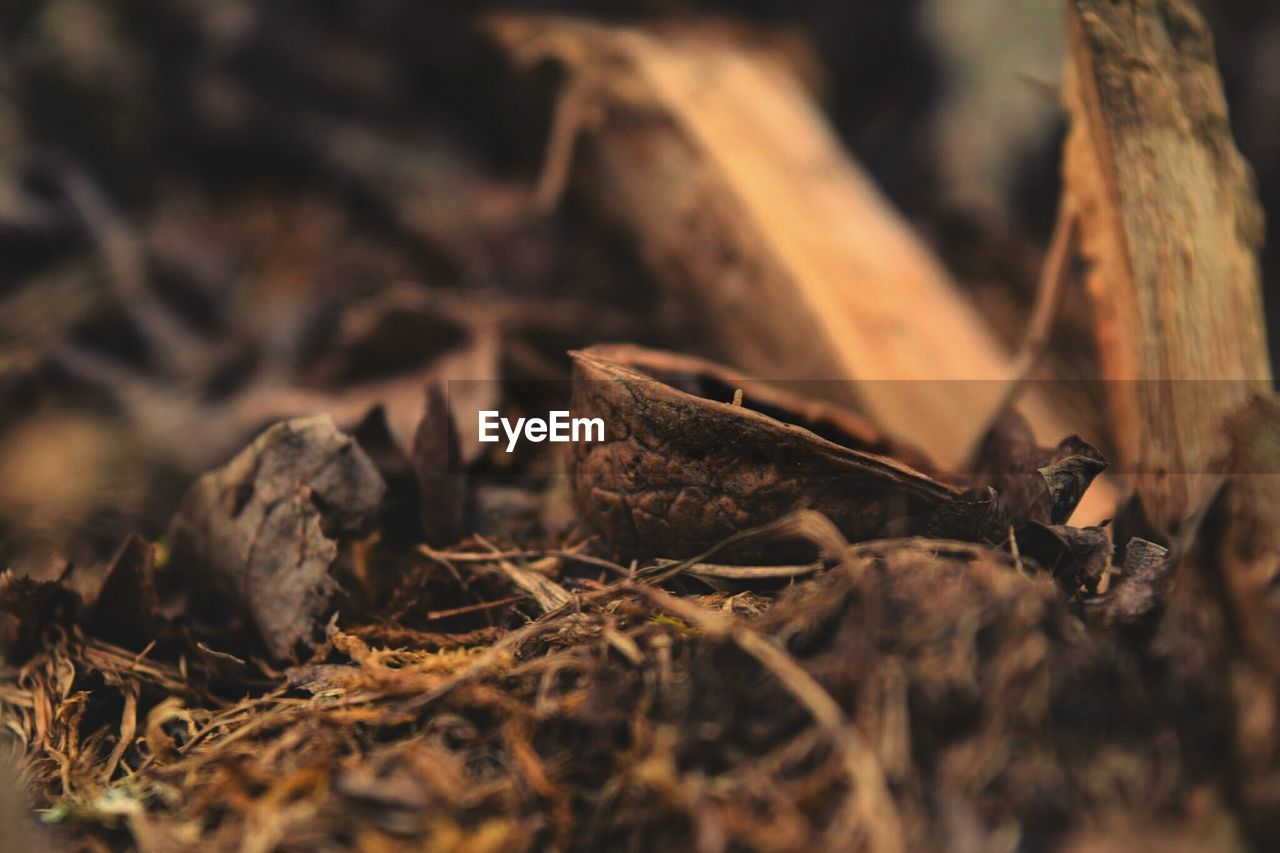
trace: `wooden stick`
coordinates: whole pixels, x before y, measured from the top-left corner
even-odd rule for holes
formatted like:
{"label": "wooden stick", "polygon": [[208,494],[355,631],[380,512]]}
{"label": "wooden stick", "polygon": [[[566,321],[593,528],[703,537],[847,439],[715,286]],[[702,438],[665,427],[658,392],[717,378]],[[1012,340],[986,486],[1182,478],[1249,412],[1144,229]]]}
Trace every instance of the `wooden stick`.
{"label": "wooden stick", "polygon": [[[552,60],[568,68],[574,100],[590,99],[564,113],[592,115],[589,128],[557,128],[556,139],[577,138],[570,185],[597,211],[632,235],[656,278],[706,324],[697,348],[765,379],[821,384],[824,395],[862,410],[895,437],[919,446],[945,468],[958,469],[995,410],[1017,368],[955,283],[843,149],[812,100],[787,70],[767,56],[698,34],[664,30],[660,38],[644,30],[558,18],[501,15],[487,19],[487,28],[517,61],[531,65]],[[1042,441],[1056,441],[1071,431],[1038,393],[1026,393],[1021,408]],[[1114,508],[1114,492],[1097,485],[1081,515],[1096,521]],[[565,143],[557,140],[551,147],[558,154],[544,187],[559,184]]]}
{"label": "wooden stick", "polygon": [[1097,0],[1068,0],[1070,52],[1067,95],[1072,124],[1065,155],[1065,180],[1070,202],[1081,213],[1083,252],[1091,264],[1089,288],[1095,304],[1097,334],[1120,470],[1129,472],[1150,520],[1167,533],[1174,532],[1204,495],[1213,461],[1226,451],[1224,418],[1252,395],[1271,387],[1257,261],[1263,225],[1249,170],[1230,137],[1226,107],[1208,28],[1187,0],[1131,0],[1123,5]]}

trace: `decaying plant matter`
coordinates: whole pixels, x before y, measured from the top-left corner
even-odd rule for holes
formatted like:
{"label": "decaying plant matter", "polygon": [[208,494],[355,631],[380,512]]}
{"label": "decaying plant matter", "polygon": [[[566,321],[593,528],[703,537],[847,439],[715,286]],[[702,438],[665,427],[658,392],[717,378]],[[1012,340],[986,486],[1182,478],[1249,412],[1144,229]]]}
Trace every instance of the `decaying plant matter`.
{"label": "decaying plant matter", "polygon": [[[597,346],[575,354],[574,410],[601,418],[612,426],[605,442],[575,444],[572,473],[579,515],[618,553],[689,558],[751,523],[771,521],[799,509],[817,510],[853,541],[919,533],[998,543],[1015,537],[1072,592],[1083,584],[1094,590],[1111,560],[1111,540],[1102,529],[1065,526],[1091,483],[1108,463],[1093,447],[1073,436],[1053,448],[1038,448],[1025,421],[1013,414],[1001,420],[982,444],[975,473],[949,478],[970,486],[965,492],[903,464],[904,458],[927,470],[933,467],[919,452],[889,440],[851,413],[755,382],[708,361],[629,346]],[[752,553],[742,544],[733,551],[741,559]]]}
{"label": "decaying plant matter", "polygon": [[[574,411],[584,416],[601,417],[611,428],[605,442],[574,444],[577,500],[581,515],[623,553],[683,557],[694,555],[755,521],[770,521],[802,507],[826,514],[848,537],[857,540],[924,529],[930,511],[956,495],[954,490],[888,457],[857,449],[875,445],[875,432],[846,413],[842,418],[823,418],[821,410],[808,412],[811,425],[828,424],[830,439],[759,411],[755,395],[736,394],[732,378],[691,360],[631,349],[602,347],[575,353]],[[805,417],[804,402],[771,394],[762,401],[781,416]],[[712,387],[689,394],[669,382],[698,385],[699,379]],[[702,395],[719,387],[721,399]]]}
{"label": "decaying plant matter", "polygon": [[235,613],[246,613],[274,658],[288,658],[295,644],[306,639],[316,617],[323,613],[338,585],[329,574],[338,552],[336,538],[370,528],[387,488],[372,463],[352,438],[339,432],[328,417],[283,421],[264,432],[253,444],[224,467],[205,475],[194,484],[177,512],[168,535],[175,563],[186,576],[196,611],[223,606]]}
{"label": "decaying plant matter", "polygon": [[[5,724],[46,759],[27,765],[27,785],[57,791],[56,820],[126,828],[149,850],[250,837],[291,848],[354,836],[482,849],[632,845],[785,850],[819,845],[887,850],[947,845],[961,833],[987,848],[1013,832],[1026,844],[1061,840],[1082,815],[1124,815],[1127,826],[1181,812],[1180,830],[1202,839],[1238,836],[1204,766],[1176,754],[1184,718],[1165,713],[1182,682],[1135,678],[1138,657],[1116,633],[1089,634],[1045,574],[1003,548],[926,539],[888,540],[852,546],[816,514],[762,533],[805,539],[824,555],[820,577],[771,600],[748,593],[676,597],[637,578],[590,590],[495,641],[463,633],[430,635],[366,625],[332,627],[309,661],[273,676],[258,665],[239,677],[276,688],[244,698],[218,693],[232,664],[211,653],[189,658],[186,673],[67,630],[9,676]],[[529,552],[516,556],[473,548],[432,553],[473,569],[513,559],[534,567],[553,555]],[[1125,686],[1095,695],[1099,682]]]}
{"label": "decaying plant matter", "polygon": [[[1256,296],[1256,209],[1228,130],[1205,27],[1182,0],[1070,1],[1072,87],[1064,199],[1027,348],[1011,361],[960,289],[846,155],[808,94],[752,31],[690,20],[655,27],[503,13],[461,26],[426,3],[233,5],[194,0],[133,19],[109,5],[63,0],[28,18],[31,47],[0,54],[0,140],[24,139],[21,152],[0,145],[0,244],[25,247],[0,293],[0,328],[18,341],[0,356],[0,473],[37,492],[52,457],[63,475],[29,505],[66,511],[65,556],[19,542],[0,567],[0,774],[0,845],[105,850],[762,850],[1267,850],[1280,834],[1280,405],[1268,386]],[[1110,437],[1138,495],[1120,507],[1104,453],[1062,427],[1061,400],[1020,385],[1043,350],[1079,250],[1089,261],[1105,374],[1113,383]],[[565,408],[607,424],[601,443],[482,444],[464,415],[493,407],[517,417]],[[497,168],[473,149],[503,146],[496,124],[522,128],[513,150],[542,147],[523,112],[552,102],[545,164]],[[109,480],[139,460],[151,453],[135,495],[95,495],[66,471]],[[40,109],[48,82],[85,106],[72,134]],[[474,109],[474,88],[502,101],[483,130],[431,124]],[[447,66],[446,109],[424,119],[424,65]],[[1202,395],[1168,380],[1237,379]],[[0,504],[0,549],[21,514]],[[530,81],[556,90],[524,103]]]}
{"label": "decaying plant matter", "polygon": [[[960,832],[989,847],[1012,825],[1026,844],[1067,841],[1081,814],[1150,822],[1214,791],[1183,823],[1186,832],[1243,834],[1264,825],[1267,800],[1254,792],[1235,822],[1225,816],[1226,796],[1194,758],[1170,776],[1170,744],[1202,735],[1160,711],[1189,687],[1204,691],[1228,717],[1256,686],[1225,688],[1200,669],[1143,676],[1142,621],[1164,629],[1167,593],[1159,548],[1135,540],[1123,565],[1111,570],[1109,543],[1098,558],[1067,554],[1067,563],[1121,573],[1113,591],[1100,595],[1092,579],[1049,560],[1030,531],[1040,529],[1070,552],[1087,530],[1062,526],[1089,480],[1096,455],[1071,439],[1052,451],[1014,440],[1027,431],[1012,424],[991,435],[987,451],[1004,450],[1004,465],[983,491],[961,492],[883,457],[845,447],[751,409],[745,391],[727,404],[676,389],[668,380],[708,393],[735,374],[703,361],[617,346],[578,354],[591,400],[631,419],[616,440],[637,447],[637,472],[654,470],[643,449],[665,446],[658,471],[720,465],[727,475],[767,456],[761,445],[814,458],[781,499],[742,494],[744,518],[781,516],[766,527],[737,531],[689,560],[649,559],[625,567],[575,545],[505,551],[480,537],[457,547],[423,549],[398,584],[386,585],[400,559],[395,549],[348,541],[338,570],[316,524],[332,515],[326,535],[367,515],[372,463],[324,420],[287,422],[270,430],[231,465],[202,479],[178,513],[170,560],[209,571],[261,634],[257,643],[232,640],[236,655],[209,645],[209,611],[173,609],[155,594],[151,550],[143,541],[125,545],[88,606],[57,582],[3,581],[0,605],[22,617],[28,656],[7,672],[5,723],[28,754],[23,781],[53,804],[48,819],[75,827],[122,828],[143,848],[162,850],[197,843],[225,846],[250,836],[270,846],[303,847],[353,837],[482,849],[630,845],[783,850],[817,846],[887,850],[945,846]],[[922,536],[850,543],[844,532],[860,528],[821,502],[841,476],[865,485],[843,496],[849,504],[915,489],[926,509],[952,508],[948,528],[981,539],[994,513],[1013,530],[999,545]],[[612,550],[642,556],[646,545],[676,557],[710,534],[686,513],[669,517],[688,526],[630,541],[584,507]],[[762,406],[873,441],[876,435],[847,414],[759,387]],[[801,545],[814,557],[809,565],[725,565],[731,555],[770,556]],[[209,550],[215,536],[188,530],[194,517],[228,527],[251,546]],[[1198,570],[1249,578],[1210,545],[1187,557]],[[277,584],[306,593],[305,601],[259,599],[268,565]],[[440,581],[452,575],[478,602],[443,608]],[[1231,584],[1205,596],[1222,613],[1241,613]],[[1268,444],[1241,425],[1238,460]],[[126,589],[142,589],[133,614],[112,606]],[[910,501],[884,501],[879,524],[896,520]],[[720,457],[700,433],[715,434],[735,455]],[[203,582],[187,570],[177,586],[198,595]],[[247,554],[244,563],[208,562],[216,554]],[[608,485],[613,469],[604,467],[584,482]],[[1098,682],[1125,686],[1102,697],[1090,695]],[[1012,488],[1029,465],[1036,488]],[[1185,592],[1169,618],[1187,619]]]}

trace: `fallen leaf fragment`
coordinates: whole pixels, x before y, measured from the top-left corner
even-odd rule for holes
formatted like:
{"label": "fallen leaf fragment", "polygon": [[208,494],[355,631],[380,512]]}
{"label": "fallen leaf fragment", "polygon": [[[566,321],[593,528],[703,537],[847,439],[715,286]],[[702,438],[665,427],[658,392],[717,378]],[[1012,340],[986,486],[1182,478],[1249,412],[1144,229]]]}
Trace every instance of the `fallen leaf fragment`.
{"label": "fallen leaf fragment", "polygon": [[1077,436],[1068,436],[1049,454],[1050,458],[1036,469],[1044,484],[1044,492],[1037,499],[1036,509],[1045,513],[1052,524],[1065,524],[1071,516],[1095,477],[1107,468],[1109,462],[1097,450]]}
{"label": "fallen leaf fragment", "polygon": [[269,428],[231,462],[201,477],[187,493],[169,530],[173,566],[187,577],[198,607],[213,604],[200,598],[201,592],[248,615],[273,658],[289,659],[296,644],[310,636],[338,586],[329,573],[338,553],[337,539],[363,528],[376,516],[386,488],[372,462],[352,439],[337,430],[330,416],[286,420]]}
{"label": "fallen leaf fragment", "polygon": [[1126,545],[1120,575],[1106,595],[1087,603],[1085,614],[1090,623],[1112,630],[1117,630],[1144,641],[1150,638],[1163,611],[1173,567],[1168,548],[1134,536]]}
{"label": "fallen leaf fragment", "polygon": [[1073,595],[1083,587],[1092,593],[1110,565],[1113,551],[1111,539],[1105,529],[1098,527],[1076,527],[1046,524],[1032,520],[1015,532],[1019,553],[1032,558],[1055,579],[1066,594]]}
{"label": "fallen leaf fragment", "polygon": [[380,522],[382,541],[399,545],[420,541],[418,487],[409,457],[390,426],[386,407],[379,403],[371,408],[350,433],[360,447],[372,461],[387,488],[383,501]]}
{"label": "fallen leaf fragment", "polygon": [[7,658],[19,660],[25,658],[38,643],[41,634],[48,625],[69,623],[77,614],[81,605],[79,596],[63,584],[71,570],[69,564],[57,579],[43,580],[16,575],[10,570],[0,571],[0,647]]}
{"label": "fallen leaf fragment", "polygon": [[163,626],[154,573],[155,547],[138,534],[129,536],[111,560],[97,595],[87,608],[81,622],[87,633],[132,649],[140,649],[159,636]]}
{"label": "fallen leaf fragment", "polygon": [[432,546],[441,547],[453,544],[461,537],[466,496],[466,483],[460,467],[462,463],[458,433],[448,407],[448,402],[439,383],[435,381],[428,386],[423,414],[414,436],[412,454],[412,465],[420,493],[421,523],[425,541]]}
{"label": "fallen leaf fragment", "polygon": [[1069,436],[1054,447],[1037,447],[1027,422],[1015,412],[1009,412],[994,425],[982,442],[974,468],[975,478],[971,502],[991,501],[991,511],[976,518],[994,526],[986,531],[977,530],[963,537],[1001,541],[1010,527],[1033,522],[1048,525],[1063,525],[1070,519],[1092,482],[1108,465],[1108,460],[1092,446],[1077,436]]}

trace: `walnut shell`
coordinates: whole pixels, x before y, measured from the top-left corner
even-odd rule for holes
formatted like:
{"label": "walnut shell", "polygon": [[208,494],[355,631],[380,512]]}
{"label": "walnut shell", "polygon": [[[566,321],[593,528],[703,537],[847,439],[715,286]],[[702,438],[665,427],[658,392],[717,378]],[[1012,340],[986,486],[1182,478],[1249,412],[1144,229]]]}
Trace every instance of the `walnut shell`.
{"label": "walnut shell", "polygon": [[[606,439],[601,443],[574,442],[571,467],[578,510],[583,519],[622,555],[681,557],[697,555],[737,531],[767,523],[797,509],[809,508],[827,515],[851,541],[920,532],[932,510],[958,495],[954,489],[897,460],[868,451],[891,447],[875,430],[853,414],[761,384],[704,360],[625,345],[594,347],[570,354],[574,362],[573,417],[602,417]],[[736,388],[745,390],[743,406],[729,403]]]}

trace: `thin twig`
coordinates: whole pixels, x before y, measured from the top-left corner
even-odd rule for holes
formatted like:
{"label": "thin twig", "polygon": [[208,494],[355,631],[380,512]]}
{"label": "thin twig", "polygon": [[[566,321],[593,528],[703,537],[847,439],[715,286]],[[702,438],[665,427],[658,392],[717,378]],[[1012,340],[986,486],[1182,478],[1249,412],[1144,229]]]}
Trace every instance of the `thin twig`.
{"label": "thin twig", "polygon": [[425,544],[419,544],[418,552],[434,560],[446,560],[456,563],[480,563],[493,562],[500,559],[513,560],[534,560],[550,557],[557,557],[567,560],[608,569],[624,577],[629,577],[631,573],[627,568],[606,559],[583,554],[572,550],[558,549],[536,550],[513,550],[486,552],[457,552],[433,549]]}
{"label": "thin twig", "polygon": [[425,621],[435,621],[451,617],[458,616],[500,607],[512,604],[527,599],[528,595],[518,595],[494,601],[486,602],[451,609],[436,611],[429,611],[425,617]]}
{"label": "thin twig", "polygon": [[1060,207],[1048,250],[1038,283],[1037,297],[1021,347],[1012,362],[1009,375],[998,402],[990,414],[989,421],[977,435],[974,445],[966,455],[966,470],[971,470],[976,463],[976,457],[988,432],[1015,402],[1025,387],[1031,373],[1043,356],[1051,339],[1053,326],[1060,311],[1072,260],[1078,248],[1080,232],[1080,216],[1065,198]]}

